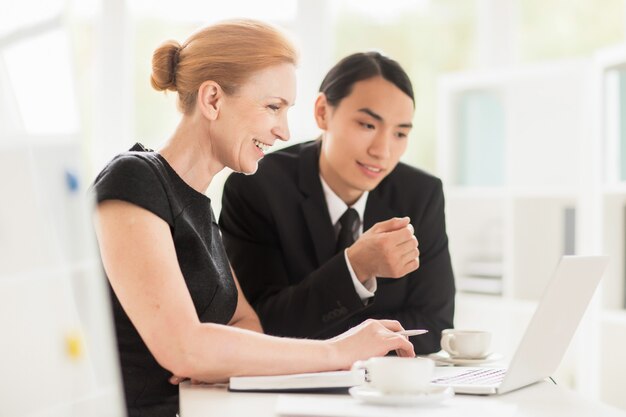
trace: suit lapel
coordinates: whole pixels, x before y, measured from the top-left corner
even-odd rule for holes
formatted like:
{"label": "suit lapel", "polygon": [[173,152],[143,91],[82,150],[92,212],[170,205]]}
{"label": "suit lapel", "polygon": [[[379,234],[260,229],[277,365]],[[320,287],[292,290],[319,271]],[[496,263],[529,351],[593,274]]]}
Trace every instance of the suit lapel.
{"label": "suit lapel", "polygon": [[324,196],[322,186],[319,177],[319,164],[318,166],[320,141],[303,144],[299,164],[299,187],[305,197],[301,205],[303,213],[315,250],[317,260],[320,265],[324,263],[334,255],[336,237]]}

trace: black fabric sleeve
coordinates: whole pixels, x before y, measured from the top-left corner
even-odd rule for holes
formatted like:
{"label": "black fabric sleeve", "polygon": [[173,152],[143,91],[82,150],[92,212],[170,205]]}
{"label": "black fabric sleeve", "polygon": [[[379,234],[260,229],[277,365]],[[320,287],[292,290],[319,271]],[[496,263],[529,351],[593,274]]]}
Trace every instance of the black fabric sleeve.
{"label": "black fabric sleeve", "polygon": [[153,213],[165,221],[171,226],[173,225],[173,217],[161,175],[150,163],[139,155],[131,154],[124,154],[115,158],[100,174],[96,179],[93,186],[98,204],[107,200],[121,200],[141,207]]}
{"label": "black fabric sleeve", "polygon": [[244,186],[239,182],[244,179],[237,175],[231,175],[224,186],[220,224],[226,249],[243,291],[258,314],[264,329],[269,334],[296,337],[318,337],[329,328],[366,308],[356,292],[342,252],[335,255],[320,267],[310,273],[297,283],[291,283],[285,265],[284,252],[277,234],[277,223],[282,219],[274,219],[266,195],[258,184]]}
{"label": "black fabric sleeve", "polygon": [[440,350],[441,330],[453,327],[453,322],[455,303],[455,283],[448,246],[448,240],[445,227],[444,198],[441,181],[437,180],[436,185],[432,191],[425,209],[419,219],[411,219],[414,226],[420,249],[420,265],[418,269],[406,277],[408,285],[404,304],[397,309],[371,315],[376,319],[394,319],[400,321],[405,328],[428,328],[430,333],[410,338],[417,354],[430,353]]}

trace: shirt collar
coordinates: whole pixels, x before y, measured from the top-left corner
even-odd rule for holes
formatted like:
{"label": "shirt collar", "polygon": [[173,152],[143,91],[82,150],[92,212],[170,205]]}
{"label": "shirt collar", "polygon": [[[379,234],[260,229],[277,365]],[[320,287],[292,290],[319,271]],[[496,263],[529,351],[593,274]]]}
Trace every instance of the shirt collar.
{"label": "shirt collar", "polygon": [[[344,201],[338,196],[334,192],[320,175],[321,182],[325,198],[329,212],[332,224],[336,225],[339,219],[348,208]],[[365,191],[362,195],[351,207],[356,210],[359,216],[360,223],[362,224],[364,215],[365,208],[369,192]]]}

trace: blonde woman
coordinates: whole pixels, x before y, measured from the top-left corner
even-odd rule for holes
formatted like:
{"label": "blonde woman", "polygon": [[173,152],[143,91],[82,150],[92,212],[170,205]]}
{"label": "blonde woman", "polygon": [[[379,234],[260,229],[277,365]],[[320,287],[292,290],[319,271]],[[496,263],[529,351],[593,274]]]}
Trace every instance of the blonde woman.
{"label": "blonde woman", "polygon": [[139,144],[114,158],[97,177],[94,186],[97,198],[96,230],[105,271],[111,285],[116,328],[129,416],[174,416],[178,408],[178,382],[185,377],[208,382],[223,381],[234,375],[277,374],[346,369],[355,361],[395,350],[402,356],[414,356],[413,347],[406,338],[393,332],[403,329],[396,320],[367,321],[330,340],[289,339],[264,335],[258,318],[244,297],[227,259],[209,199],[204,194],[214,175],[225,167],[248,174],[256,172],[258,162],[277,140],[288,141],[287,111],[295,100],[295,66],[298,56],[290,42],[275,28],[256,21],[230,21],[209,26],[197,32],[181,45],[174,41],[166,42],[154,52],[152,82],[154,89],[177,91],[182,119],[162,148],[155,152]]}

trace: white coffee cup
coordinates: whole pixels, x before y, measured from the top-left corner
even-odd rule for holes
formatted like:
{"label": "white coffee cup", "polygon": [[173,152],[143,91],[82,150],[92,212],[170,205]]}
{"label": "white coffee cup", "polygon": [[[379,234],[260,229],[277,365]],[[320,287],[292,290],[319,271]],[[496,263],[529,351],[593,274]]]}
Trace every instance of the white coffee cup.
{"label": "white coffee cup", "polygon": [[379,391],[387,393],[417,393],[426,391],[430,385],[434,370],[434,362],[426,358],[379,357],[375,357],[364,361],[358,361],[353,364],[352,370],[364,369],[366,372],[366,385]]}
{"label": "white coffee cup", "polygon": [[487,331],[475,330],[451,329],[447,329],[442,331],[441,346],[452,358],[458,358],[477,359],[486,357],[490,353],[491,333]]}

